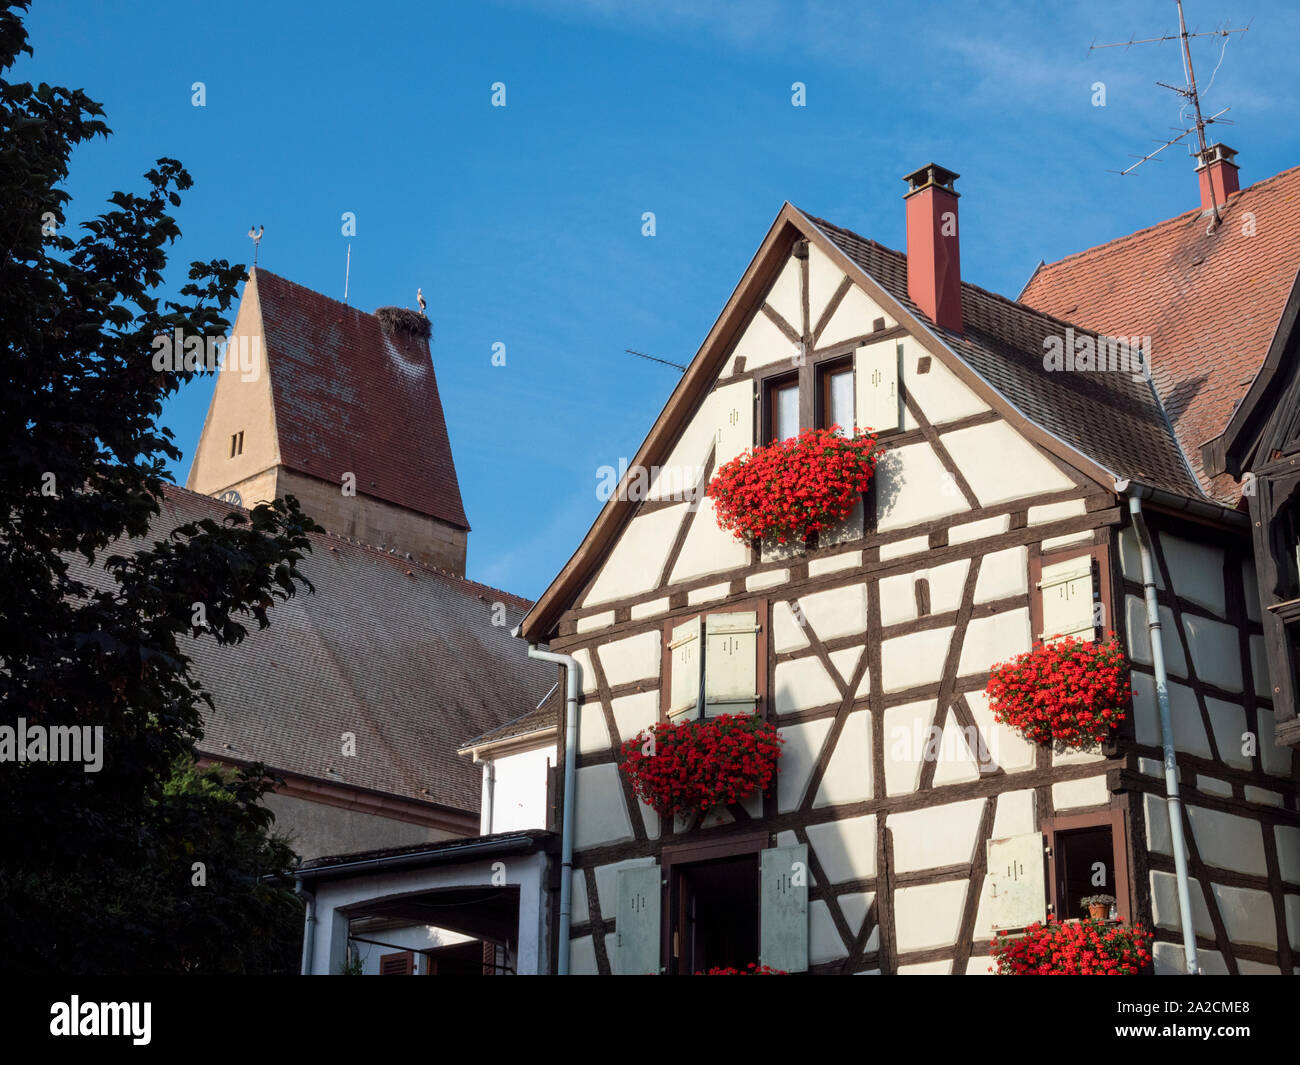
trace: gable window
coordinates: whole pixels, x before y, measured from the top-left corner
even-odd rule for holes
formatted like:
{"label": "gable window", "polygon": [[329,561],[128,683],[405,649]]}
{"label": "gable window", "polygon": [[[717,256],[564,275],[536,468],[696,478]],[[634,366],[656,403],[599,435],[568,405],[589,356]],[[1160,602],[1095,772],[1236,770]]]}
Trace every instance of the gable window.
{"label": "gable window", "polygon": [[823,363],[818,366],[817,423],[819,428],[828,428],[837,424],[843,434],[850,433],[855,423],[854,412],[854,376],[852,358],[846,357]]}
{"label": "gable window", "polygon": [[231,444],[230,457],[232,458],[242,453],[244,433],[243,430],[231,435]]}
{"label": "gable window", "polygon": [[766,383],[764,409],[765,443],[771,443],[797,436],[800,430],[800,397],[798,375],[786,375]]}
{"label": "gable window", "polygon": [[695,616],[685,621],[667,623],[665,627],[664,697],[661,701],[669,720],[686,720],[722,714],[762,713],[766,673],[766,639],[760,617],[764,612],[756,607],[749,609],[722,611]]}

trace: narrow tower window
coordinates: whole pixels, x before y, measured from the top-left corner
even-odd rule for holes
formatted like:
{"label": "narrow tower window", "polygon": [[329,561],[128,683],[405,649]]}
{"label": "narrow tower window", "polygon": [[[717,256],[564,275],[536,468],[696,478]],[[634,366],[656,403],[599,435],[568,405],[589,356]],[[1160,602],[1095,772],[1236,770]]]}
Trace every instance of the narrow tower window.
{"label": "narrow tower window", "polygon": [[242,452],[244,432],[241,431],[231,436],[231,443],[230,458],[243,453]]}

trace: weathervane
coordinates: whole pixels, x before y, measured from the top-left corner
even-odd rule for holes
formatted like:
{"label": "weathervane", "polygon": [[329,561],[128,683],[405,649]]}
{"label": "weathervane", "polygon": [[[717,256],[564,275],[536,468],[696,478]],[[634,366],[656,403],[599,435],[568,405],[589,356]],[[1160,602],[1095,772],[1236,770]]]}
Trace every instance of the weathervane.
{"label": "weathervane", "polygon": [[[1156,43],[1173,40],[1180,40],[1187,85],[1181,87],[1161,82],[1155,84],[1175,92],[1191,103],[1196,121],[1186,129],[1181,129],[1178,136],[1161,143],[1160,147],[1144,156],[1135,157],[1138,161],[1121,171],[1109,171],[1125,176],[1167,148],[1195,132],[1198,140],[1198,158],[1203,159],[1209,147],[1205,134],[1205,127],[1215,123],[1234,124],[1220,117],[1230,109],[1226,107],[1207,118],[1202,114],[1198,89],[1191,57],[1189,40],[1196,37],[1224,37],[1224,52],[1231,34],[1247,32],[1251,26],[1232,28],[1225,22],[1222,28],[1211,31],[1188,33],[1181,0],[1176,0],[1179,20],[1179,32],[1172,35],[1100,45],[1093,43],[1088,51],[1106,48],[1129,47],[1135,44]],[[1221,222],[1216,204],[1212,208],[1216,227]],[[1215,78],[1211,75],[1211,87]],[[1220,64],[1224,55],[1221,51]]]}
{"label": "weathervane", "polygon": [[252,226],[248,232],[248,235],[252,240],[254,244],[254,268],[256,268],[260,243],[264,230],[264,226]]}

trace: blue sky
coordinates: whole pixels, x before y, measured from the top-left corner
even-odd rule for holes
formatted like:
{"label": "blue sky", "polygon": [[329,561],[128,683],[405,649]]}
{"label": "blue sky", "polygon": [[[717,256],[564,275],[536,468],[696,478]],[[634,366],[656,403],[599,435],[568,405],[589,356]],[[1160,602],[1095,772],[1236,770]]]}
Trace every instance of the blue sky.
{"label": "blue sky", "polygon": [[[469,576],[529,597],[539,595],[576,547],[597,513],[597,468],[633,455],[678,378],[675,371],[621,354],[629,347],[684,363],[695,353],[784,200],[894,247],[905,247],[901,175],[932,159],[960,173],[963,276],[1014,298],[1034,266],[1178,214],[1199,202],[1191,161],[1180,144],[1124,179],[1113,174],[1180,125],[1179,98],[1154,82],[1182,83],[1181,57],[1174,43],[1088,53],[1088,44],[1175,31],[1174,2],[889,3],[671,0],[657,4],[588,0],[480,3],[78,3],[39,0],[28,21],[36,56],[19,64],[18,78],[82,87],[104,104],[114,137],[77,151],[70,183],[74,218],[96,214],[112,189],[141,187],[140,176],[160,154],[181,158],[196,180],[182,207],[172,280],[192,258],[250,262],[249,223],[266,226],[260,262],[277,273],[341,299],[346,250],[340,215],[356,212],[349,302],[368,311],[385,304],[410,305],[422,285],[435,327],[433,355],[470,525]],[[1247,35],[1196,42],[1193,57],[1207,112],[1232,107],[1216,137],[1239,150],[1243,186],[1299,163],[1294,74],[1300,6],[1273,0],[1187,0],[1189,29],[1255,22]],[[168,405],[165,418],[187,455],[173,473],[182,484],[212,391],[211,377],[194,383]],[[492,83],[505,83],[507,107],[491,107]],[[206,107],[191,106],[193,82],[206,83]],[[792,83],[806,84],[806,107],[791,106]],[[641,236],[644,211],[656,214],[656,236]],[[506,367],[491,365],[495,342],[506,344]],[[1106,83],[1106,107],[1092,106],[1096,81]]]}

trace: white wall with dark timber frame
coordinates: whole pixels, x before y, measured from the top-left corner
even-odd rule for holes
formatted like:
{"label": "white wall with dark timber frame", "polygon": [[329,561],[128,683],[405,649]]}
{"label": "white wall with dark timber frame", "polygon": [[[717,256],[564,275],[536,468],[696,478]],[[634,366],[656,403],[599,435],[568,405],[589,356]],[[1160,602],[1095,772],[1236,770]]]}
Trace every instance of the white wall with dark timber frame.
{"label": "white wall with dark timber frame", "polygon": [[[1103,864],[1121,916],[1156,922],[1158,965],[1169,969],[1171,889],[1150,678],[1131,535],[1112,486],[1100,484],[1027,437],[1005,410],[987,404],[917,331],[873,302],[814,242],[796,244],[629,522],[555,626],[552,649],[575,654],[582,666],[572,939],[576,972],[675,972],[681,963],[681,898],[708,893],[750,862],[758,960],[813,973],[983,973],[994,931],[1072,904],[1085,856]],[[1253,578],[1242,575],[1249,542],[1158,514],[1164,606],[1198,896],[1205,901],[1204,943],[1228,971],[1290,970],[1300,911],[1300,830],[1291,757],[1273,746]],[[857,421],[872,419],[888,449],[861,513],[809,545],[745,547],[718,530],[712,507],[668,498],[662,487],[687,468],[702,479],[760,439],[768,420],[764,382],[794,370],[803,427],[817,415],[818,364],[852,357]],[[664,716],[691,712],[690,688],[701,688],[719,705],[750,707],[776,724],[786,742],[777,786],[770,795],[671,826],[637,801],[617,770],[617,745]],[[1113,628],[1129,641],[1135,663],[1136,715],[1113,750],[1062,755],[1032,746],[994,720],[983,693],[991,666],[1026,650],[1040,634],[1101,634]],[[753,667],[700,678],[687,651],[704,640],[752,631]],[[1227,739],[1258,730],[1259,750],[1245,761]],[[1029,868],[1027,888],[1004,891],[1007,863]],[[802,861],[808,874],[795,887],[790,868]]]}

